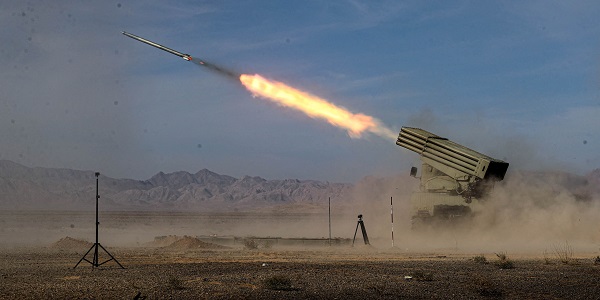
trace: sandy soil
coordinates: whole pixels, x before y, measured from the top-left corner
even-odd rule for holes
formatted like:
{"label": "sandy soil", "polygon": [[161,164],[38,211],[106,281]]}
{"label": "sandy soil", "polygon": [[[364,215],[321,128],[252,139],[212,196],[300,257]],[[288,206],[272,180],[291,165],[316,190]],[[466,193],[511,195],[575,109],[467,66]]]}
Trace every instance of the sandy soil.
{"label": "sandy soil", "polygon": [[[0,299],[135,299],[216,299],[367,299],[474,299],[495,298],[516,299],[600,299],[600,257],[600,243],[596,226],[579,235],[547,231],[528,231],[524,228],[484,232],[460,231],[451,228],[431,233],[407,231],[401,223],[397,224],[395,248],[391,248],[388,225],[383,218],[370,218],[367,227],[372,246],[364,246],[360,238],[354,248],[347,243],[331,246],[319,239],[329,234],[326,215],[295,214],[199,214],[143,212],[109,212],[101,214],[100,241],[126,269],[121,269],[115,261],[109,261],[97,268],[85,261],[73,268],[91,246],[95,233],[93,212],[0,212]],[[356,215],[334,215],[332,227],[333,237],[352,238],[356,227]],[[243,240],[253,236],[271,239],[254,239],[256,248]],[[110,258],[100,249],[100,264]],[[496,254],[506,253],[509,261],[500,261]],[[566,263],[561,261],[559,254],[567,254]],[[317,238],[309,243],[301,238]],[[93,250],[86,258],[93,260]]]}
{"label": "sandy soil", "polygon": [[[382,250],[362,245],[354,247],[278,248],[215,247],[209,243],[201,243],[188,236],[164,247],[149,247],[107,248],[126,269],[122,269],[112,260],[95,269],[84,260],[77,268],[73,268],[90,246],[84,241],[64,238],[46,247],[35,247],[4,249],[0,251],[0,299],[135,299],[215,299],[370,299],[475,299],[479,298],[538,299],[600,299],[600,265],[594,263],[594,257],[571,258],[566,264],[553,257],[508,257],[512,264],[503,270],[499,265],[500,259],[495,255],[439,253],[406,253],[396,249]],[[110,258],[101,249],[99,263]]]}

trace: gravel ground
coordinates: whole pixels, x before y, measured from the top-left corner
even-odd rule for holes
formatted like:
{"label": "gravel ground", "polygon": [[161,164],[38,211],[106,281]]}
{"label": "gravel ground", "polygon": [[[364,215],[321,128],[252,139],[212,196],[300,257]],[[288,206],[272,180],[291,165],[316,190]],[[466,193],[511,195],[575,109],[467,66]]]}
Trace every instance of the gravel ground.
{"label": "gravel ground", "polygon": [[[107,248],[126,268],[122,269],[112,260],[96,269],[84,260],[77,268],[73,268],[88,248],[77,247],[82,249],[28,248],[0,250],[0,299],[135,299],[178,299],[371,299],[479,299],[484,298],[531,299],[600,299],[600,265],[594,264],[593,258],[572,259],[566,264],[556,260],[548,261],[543,258],[511,258],[513,268],[501,269],[495,254],[485,255],[485,263],[480,255],[450,254],[410,254],[391,250],[385,251],[364,247],[351,248],[287,249],[195,249],[176,251],[166,248]],[[100,262],[107,259],[101,254]]]}

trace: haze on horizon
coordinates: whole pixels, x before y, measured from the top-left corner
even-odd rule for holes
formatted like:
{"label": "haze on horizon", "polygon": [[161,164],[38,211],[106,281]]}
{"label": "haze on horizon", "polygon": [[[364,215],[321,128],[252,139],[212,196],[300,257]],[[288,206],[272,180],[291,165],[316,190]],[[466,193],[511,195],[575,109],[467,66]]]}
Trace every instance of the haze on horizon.
{"label": "haze on horizon", "polygon": [[419,127],[511,164],[509,170],[560,170],[583,174],[600,167],[600,40],[599,3],[592,1],[548,1],[485,3],[466,1],[433,4],[416,1],[385,1],[377,3],[350,0],[332,3],[316,1],[291,2],[229,1],[214,3],[183,1],[168,4],[160,1],[77,3],[62,1],[7,1],[0,3],[0,39],[0,135],[2,139],[0,158],[31,166],[96,170],[111,177],[146,179],[159,172],[208,170],[233,176],[255,175],[270,179],[292,178],[350,182],[367,175],[405,174],[412,165],[419,165],[419,156],[375,135],[353,140],[344,130],[289,109],[257,99],[242,86],[161,51],[122,36],[124,30],[243,73],[258,74],[310,93],[355,112],[373,116],[396,131],[402,126]]}

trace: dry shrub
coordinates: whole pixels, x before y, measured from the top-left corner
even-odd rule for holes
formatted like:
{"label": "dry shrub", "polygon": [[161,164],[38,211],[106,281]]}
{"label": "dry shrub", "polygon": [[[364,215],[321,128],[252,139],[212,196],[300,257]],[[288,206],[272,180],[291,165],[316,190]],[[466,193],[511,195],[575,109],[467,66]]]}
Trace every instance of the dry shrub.
{"label": "dry shrub", "polygon": [[572,261],[573,257],[573,249],[566,240],[564,245],[554,245],[554,252],[558,259],[560,261],[565,264],[567,264]]}
{"label": "dry shrub", "polygon": [[551,264],[551,262],[552,262],[547,250],[544,250],[543,255],[544,261],[546,265]]}
{"label": "dry shrub", "polygon": [[483,254],[478,256],[473,257],[473,261],[476,263],[481,264],[486,264],[488,263],[487,260]]}
{"label": "dry shrub", "polygon": [[501,269],[513,269],[514,267],[513,263],[507,256],[505,252],[498,252],[500,253],[496,253],[496,255],[499,259],[499,260],[495,262],[495,265],[499,267]]}

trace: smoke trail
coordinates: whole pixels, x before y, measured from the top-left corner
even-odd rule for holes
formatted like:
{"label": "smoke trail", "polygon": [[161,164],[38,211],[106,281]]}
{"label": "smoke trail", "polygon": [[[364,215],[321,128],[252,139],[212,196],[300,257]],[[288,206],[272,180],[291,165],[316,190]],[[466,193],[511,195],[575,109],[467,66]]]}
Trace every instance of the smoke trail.
{"label": "smoke trail", "polygon": [[195,58],[190,58],[191,61],[196,64],[200,66],[205,67],[220,74],[230,78],[235,79],[237,80],[240,76],[240,74],[227,69],[222,67],[203,60]]}

